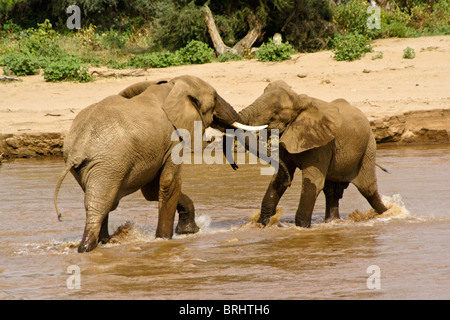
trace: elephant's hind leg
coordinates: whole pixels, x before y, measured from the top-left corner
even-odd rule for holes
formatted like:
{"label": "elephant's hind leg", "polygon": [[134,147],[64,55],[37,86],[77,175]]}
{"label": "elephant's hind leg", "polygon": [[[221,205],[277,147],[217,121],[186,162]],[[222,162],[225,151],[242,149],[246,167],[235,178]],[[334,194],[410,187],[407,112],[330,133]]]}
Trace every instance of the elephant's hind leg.
{"label": "elephant's hind leg", "polygon": [[178,223],[176,229],[176,233],[181,234],[195,233],[200,230],[195,222],[195,210],[193,202],[188,196],[181,192],[178,200],[177,209],[179,216]]}
{"label": "elephant's hind leg", "polygon": [[325,221],[328,221],[334,219],[340,219],[339,210],[339,200],[342,198],[344,190],[348,187],[349,183],[345,182],[337,182],[326,180],[323,190],[325,195],[326,200],[326,204]]}
{"label": "elephant's hind leg", "polygon": [[179,197],[181,190],[181,186],[180,167],[169,160],[165,165],[161,173],[160,178],[159,192],[158,196],[159,200],[159,208],[158,223],[156,233],[156,238],[162,238],[171,239],[173,235],[174,218],[178,203]]}
{"label": "elephant's hind leg", "polygon": [[108,226],[108,214],[117,206],[116,197],[118,188],[108,189],[97,187],[98,188],[91,187],[87,187],[85,197],[86,219],[86,223],[82,239],[78,248],[78,252],[88,252],[97,247],[98,242],[104,242],[109,239]]}
{"label": "elephant's hind leg", "polygon": [[378,189],[375,167],[375,158],[376,148],[375,139],[372,138],[369,143],[368,147],[364,156],[362,160],[361,167],[357,176],[352,182],[358,189],[361,194],[365,197],[375,211],[380,214],[386,211],[387,209],[383,203],[379,194]]}

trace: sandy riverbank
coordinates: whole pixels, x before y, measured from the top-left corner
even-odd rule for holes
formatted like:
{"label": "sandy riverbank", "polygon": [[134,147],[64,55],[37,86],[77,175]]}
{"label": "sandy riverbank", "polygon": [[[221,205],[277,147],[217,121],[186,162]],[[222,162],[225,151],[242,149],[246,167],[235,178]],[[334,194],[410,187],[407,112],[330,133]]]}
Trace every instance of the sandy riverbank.
{"label": "sandy riverbank", "polygon": [[[334,60],[330,51],[294,55],[290,61],[271,63],[263,63],[255,60],[174,67],[170,68],[145,70],[142,77],[98,78],[93,82],[85,84],[65,82],[61,83],[47,83],[41,75],[24,77],[22,82],[0,83],[0,152],[6,157],[30,157],[42,155],[59,155],[65,133],[69,130],[72,120],[81,109],[112,94],[116,94],[128,85],[139,81],[174,77],[185,74],[198,76],[214,86],[221,96],[239,110],[251,103],[259,96],[270,81],[281,79],[290,84],[295,91],[329,101],[339,98],[345,98],[363,111],[371,121],[378,142],[415,143],[450,143],[450,36],[438,36],[408,39],[384,39],[373,42],[374,52],[367,54],[362,60],[351,62],[339,62]],[[402,59],[403,49],[409,46],[415,50],[416,56],[413,60]],[[383,52],[383,59],[371,60],[378,51]]]}

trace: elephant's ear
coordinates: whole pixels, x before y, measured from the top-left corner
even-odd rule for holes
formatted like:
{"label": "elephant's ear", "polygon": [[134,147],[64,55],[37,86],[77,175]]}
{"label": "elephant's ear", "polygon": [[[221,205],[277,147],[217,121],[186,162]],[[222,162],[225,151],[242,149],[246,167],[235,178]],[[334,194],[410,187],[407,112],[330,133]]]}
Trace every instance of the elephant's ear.
{"label": "elephant's ear", "polygon": [[145,91],[148,87],[162,84],[167,83],[167,80],[159,80],[155,81],[142,81],[131,85],[120,92],[119,95],[124,97],[128,99],[130,99],[140,94]]}
{"label": "elephant's ear", "polygon": [[199,100],[197,98],[199,94],[197,86],[193,86],[182,79],[174,79],[168,83],[173,83],[173,87],[167,96],[164,102],[163,107],[172,124],[178,129],[185,129],[189,130],[192,137],[194,125],[194,121],[202,121],[201,112],[202,114],[201,107]]}
{"label": "elephant's ear", "polygon": [[325,145],[334,139],[338,131],[341,124],[341,116],[338,108],[326,102],[315,99],[311,99],[301,111],[297,117],[288,127],[282,135],[280,139],[280,144],[290,153],[298,153]]}

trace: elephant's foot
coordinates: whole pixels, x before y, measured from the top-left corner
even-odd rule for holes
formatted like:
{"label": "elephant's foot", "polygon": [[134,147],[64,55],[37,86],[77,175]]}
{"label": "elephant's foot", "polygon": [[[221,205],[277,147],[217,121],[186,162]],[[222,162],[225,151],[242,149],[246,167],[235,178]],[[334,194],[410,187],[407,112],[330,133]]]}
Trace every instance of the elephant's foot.
{"label": "elephant's foot", "polygon": [[337,207],[331,207],[326,213],[325,218],[325,222],[331,222],[331,221],[340,219],[339,210]]}
{"label": "elephant's foot", "polygon": [[297,220],[297,218],[295,222],[296,226],[306,228],[310,228],[311,224],[311,222],[309,221],[301,220]]}
{"label": "elephant's foot", "polygon": [[272,215],[263,215],[261,214],[257,222],[258,223],[262,224],[263,226],[267,226],[269,224],[270,220],[270,219]]}
{"label": "elephant's foot", "polygon": [[96,233],[91,231],[85,231],[82,239],[78,247],[78,252],[81,253],[87,252],[91,251],[97,247],[99,240],[98,242],[98,237]]}
{"label": "elephant's foot", "polygon": [[295,221],[295,225],[299,227],[308,228],[310,228],[311,224],[311,217],[309,217],[305,215],[300,214],[296,214]]}
{"label": "elephant's foot", "polygon": [[195,221],[188,221],[180,220],[177,225],[175,230],[177,234],[191,234],[196,233],[200,230]]}

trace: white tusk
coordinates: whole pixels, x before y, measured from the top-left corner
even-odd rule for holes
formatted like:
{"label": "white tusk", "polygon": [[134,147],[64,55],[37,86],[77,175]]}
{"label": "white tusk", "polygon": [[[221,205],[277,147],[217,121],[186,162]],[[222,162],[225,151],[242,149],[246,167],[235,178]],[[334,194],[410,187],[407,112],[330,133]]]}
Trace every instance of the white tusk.
{"label": "white tusk", "polygon": [[231,126],[237,129],[240,129],[248,131],[255,131],[262,130],[268,127],[268,125],[258,126],[250,126],[242,124],[238,122],[235,122],[231,124]]}

